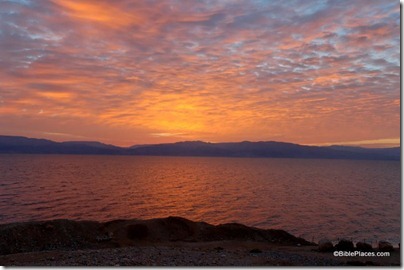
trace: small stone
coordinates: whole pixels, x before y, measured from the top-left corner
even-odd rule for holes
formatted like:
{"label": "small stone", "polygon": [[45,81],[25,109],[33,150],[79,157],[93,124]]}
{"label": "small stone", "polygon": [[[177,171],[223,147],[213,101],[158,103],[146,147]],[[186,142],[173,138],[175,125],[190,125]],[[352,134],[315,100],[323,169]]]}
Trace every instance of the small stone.
{"label": "small stone", "polygon": [[391,243],[390,243],[386,241],[381,241],[378,243],[378,247],[379,251],[386,252],[390,252],[394,251],[394,249]]}
{"label": "small stone", "polygon": [[348,240],[343,239],[339,241],[338,244],[335,245],[335,250],[340,251],[353,251],[354,249],[354,247],[353,242]]}
{"label": "small stone", "polygon": [[373,249],[371,245],[367,243],[363,242],[360,242],[356,243],[356,246],[357,250],[366,252],[373,251]]}

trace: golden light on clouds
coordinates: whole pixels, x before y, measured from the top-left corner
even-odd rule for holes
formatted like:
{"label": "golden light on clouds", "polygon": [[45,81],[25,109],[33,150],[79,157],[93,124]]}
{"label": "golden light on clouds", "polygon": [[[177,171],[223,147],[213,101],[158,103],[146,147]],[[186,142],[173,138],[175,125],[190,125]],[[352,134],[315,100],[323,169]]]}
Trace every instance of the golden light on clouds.
{"label": "golden light on clouds", "polygon": [[58,140],[84,138],[122,145],[190,140],[221,141],[264,141],[271,140],[310,144],[322,144],[330,142],[367,142],[397,144],[400,133],[400,67],[399,32],[400,8],[398,3],[378,1],[298,1],[293,4],[283,1],[81,1],[54,0],[50,1],[11,0],[0,2],[0,123],[2,134],[42,137]]}

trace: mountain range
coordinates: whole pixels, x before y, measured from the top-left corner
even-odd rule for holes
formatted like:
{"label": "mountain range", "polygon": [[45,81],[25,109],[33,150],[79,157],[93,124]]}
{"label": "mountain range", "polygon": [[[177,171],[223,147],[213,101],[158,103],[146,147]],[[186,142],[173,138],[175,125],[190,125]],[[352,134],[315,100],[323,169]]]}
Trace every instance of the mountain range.
{"label": "mountain range", "polygon": [[29,154],[69,154],[92,155],[133,155],[156,156],[195,156],[218,157],[254,157],[277,158],[312,158],[335,159],[385,160],[400,160],[400,147],[388,148],[368,148],[345,146],[309,146],[283,142],[267,141],[252,142],[248,141],[225,143],[211,143],[199,141],[189,141],[172,143],[160,144],[137,145],[130,147],[120,147],[112,145],[89,141],[78,141],[56,142],[50,140],[30,138],[18,136],[0,136],[0,153]]}

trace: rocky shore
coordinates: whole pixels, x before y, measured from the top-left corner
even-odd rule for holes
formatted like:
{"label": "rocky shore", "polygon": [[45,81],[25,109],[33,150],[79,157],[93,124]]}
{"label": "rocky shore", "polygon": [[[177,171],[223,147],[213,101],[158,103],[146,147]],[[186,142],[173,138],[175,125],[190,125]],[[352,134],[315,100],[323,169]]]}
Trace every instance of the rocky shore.
{"label": "rocky shore", "polygon": [[60,220],[6,224],[0,225],[0,265],[9,266],[111,266],[118,265],[127,266],[131,265],[156,266],[230,266],[290,265],[303,266],[326,265],[400,265],[400,251],[396,248],[392,249],[389,257],[335,257],[332,252],[333,248],[328,245],[328,250],[322,250],[324,243],[319,246],[315,244],[294,236],[282,230],[266,230],[250,227],[235,223],[223,224],[215,226],[204,222],[195,222],[179,217],[168,217],[168,218],[145,220],[116,220],[108,222]]}

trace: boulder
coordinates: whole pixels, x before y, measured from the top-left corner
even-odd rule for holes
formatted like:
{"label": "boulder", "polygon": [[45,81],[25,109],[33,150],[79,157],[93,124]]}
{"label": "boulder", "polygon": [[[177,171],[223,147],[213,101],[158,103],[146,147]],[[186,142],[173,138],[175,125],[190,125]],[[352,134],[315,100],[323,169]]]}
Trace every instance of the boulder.
{"label": "boulder", "polygon": [[334,246],[333,246],[332,242],[326,239],[323,239],[319,241],[318,247],[318,251],[323,252],[332,252],[334,250]]}
{"label": "boulder", "polygon": [[394,251],[394,249],[391,243],[390,243],[386,241],[381,241],[378,243],[378,247],[379,251],[386,252],[390,252]]}
{"label": "boulder", "polygon": [[373,249],[371,245],[367,243],[363,242],[357,242],[356,245],[356,249],[360,251],[368,252],[373,251]]}
{"label": "boulder", "polygon": [[335,245],[335,250],[340,251],[353,251],[354,249],[354,247],[353,242],[348,240],[343,239],[339,241],[338,244]]}

